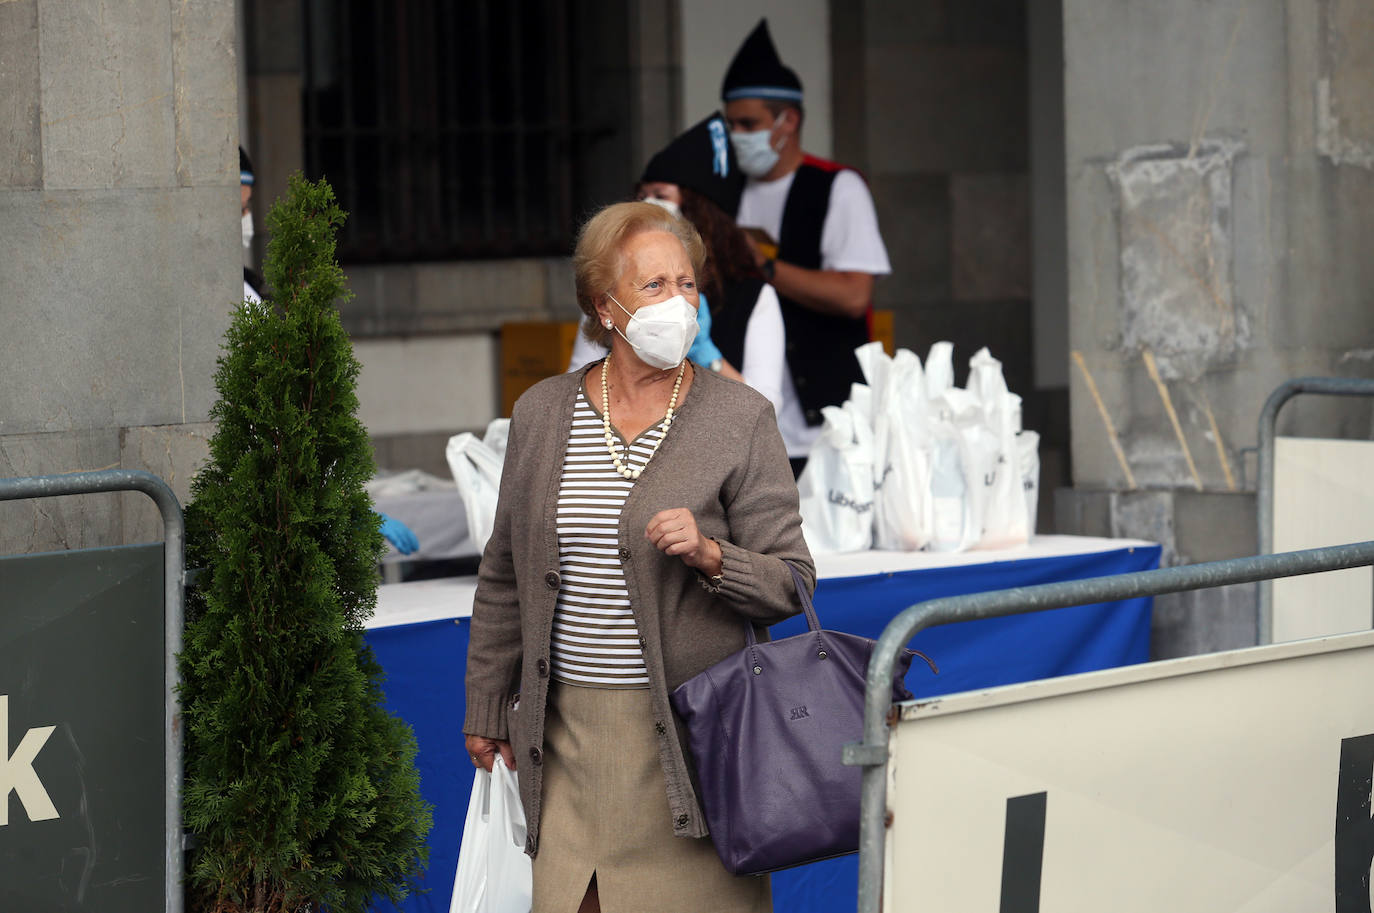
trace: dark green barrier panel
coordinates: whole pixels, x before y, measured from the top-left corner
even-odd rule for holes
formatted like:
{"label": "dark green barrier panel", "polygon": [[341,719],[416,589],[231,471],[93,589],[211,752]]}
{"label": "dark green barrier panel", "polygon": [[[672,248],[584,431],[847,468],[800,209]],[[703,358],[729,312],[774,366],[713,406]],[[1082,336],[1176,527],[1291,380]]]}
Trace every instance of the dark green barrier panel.
{"label": "dark green barrier panel", "polygon": [[164,554],[160,544],[0,558],[0,786],[7,814],[0,818],[0,910],[28,913],[144,913],[164,909],[164,835],[166,780],[164,773]]}

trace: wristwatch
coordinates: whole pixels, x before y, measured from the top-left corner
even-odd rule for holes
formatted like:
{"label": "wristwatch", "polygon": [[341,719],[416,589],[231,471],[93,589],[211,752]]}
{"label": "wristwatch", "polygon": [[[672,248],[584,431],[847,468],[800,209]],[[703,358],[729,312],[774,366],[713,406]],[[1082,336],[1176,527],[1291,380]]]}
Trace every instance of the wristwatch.
{"label": "wristwatch", "polygon": [[771,283],[773,281],[775,273],[775,258],[765,258],[761,268],[765,279]]}

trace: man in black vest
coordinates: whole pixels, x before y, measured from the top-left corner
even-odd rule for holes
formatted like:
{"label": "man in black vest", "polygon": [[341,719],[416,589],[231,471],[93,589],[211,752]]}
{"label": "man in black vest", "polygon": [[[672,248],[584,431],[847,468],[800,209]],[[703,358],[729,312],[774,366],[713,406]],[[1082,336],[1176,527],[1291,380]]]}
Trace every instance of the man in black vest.
{"label": "man in black vest", "polygon": [[801,128],[804,116],[802,85],[795,72],[781,63],[763,19],[739,49],[723,80],[722,98],[740,168],[748,177],[736,218],[741,227],[759,229],[778,242],[775,252],[765,244],[756,244],[758,265],[780,296],[786,335],[786,355],[792,381],[777,419],[797,472],[820,431],[822,406],[843,404],[853,383],[864,379],[853,350],[870,340],[871,303],[874,277],[891,272],[871,195],[862,177],[853,169],[806,154],[801,147]]}

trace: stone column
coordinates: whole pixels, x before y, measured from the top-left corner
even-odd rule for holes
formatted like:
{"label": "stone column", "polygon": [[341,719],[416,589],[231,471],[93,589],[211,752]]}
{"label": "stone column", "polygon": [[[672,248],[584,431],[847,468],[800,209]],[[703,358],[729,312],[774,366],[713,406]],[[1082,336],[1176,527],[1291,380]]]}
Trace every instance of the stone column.
{"label": "stone column", "polygon": [[[234,4],[204,0],[100,0],[15,0],[0,4],[0,133],[6,140],[0,162],[0,219],[5,245],[0,294],[0,476],[24,476],[118,467],[150,470],[167,480],[182,499],[206,451],[215,362],[229,315],[241,295],[236,152],[238,130]],[[100,496],[0,504],[0,554],[150,541],[161,537],[156,511],[142,496]]]}
{"label": "stone column", "polygon": [[[1254,448],[1260,407],[1276,385],[1296,375],[1369,376],[1374,317],[1369,301],[1374,265],[1367,249],[1374,222],[1374,88],[1368,77],[1374,15],[1362,0],[1167,0],[1146,4],[1105,4],[1091,0],[1063,0],[1065,139],[1074,489],[1060,497],[1060,529],[1142,537],[1164,542],[1166,559],[1180,564],[1255,553]],[[1253,587],[1163,597],[1156,602],[1155,653],[1161,657],[1245,646],[1257,639]],[[1286,412],[1279,433],[1336,437],[1369,435],[1369,404],[1308,398]]]}

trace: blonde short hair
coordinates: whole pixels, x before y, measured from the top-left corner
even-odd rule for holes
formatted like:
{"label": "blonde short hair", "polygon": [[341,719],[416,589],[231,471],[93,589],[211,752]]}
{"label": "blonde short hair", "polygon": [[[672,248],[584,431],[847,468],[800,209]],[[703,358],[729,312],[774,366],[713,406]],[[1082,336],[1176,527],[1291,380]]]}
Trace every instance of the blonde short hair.
{"label": "blonde short hair", "polygon": [[593,342],[609,348],[612,332],[600,324],[595,305],[616,283],[624,266],[624,245],[633,237],[646,232],[663,231],[674,235],[681,241],[697,276],[703,273],[706,255],[705,246],[696,230],[688,221],[674,216],[658,205],[642,202],[623,202],[606,206],[591,217],[580,229],[573,256],[577,302],[585,316],[582,333]]}

